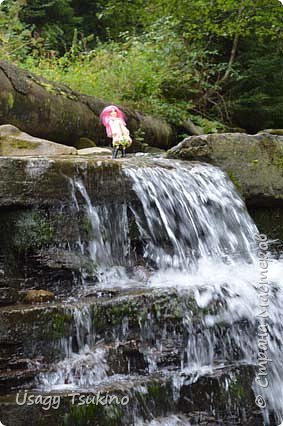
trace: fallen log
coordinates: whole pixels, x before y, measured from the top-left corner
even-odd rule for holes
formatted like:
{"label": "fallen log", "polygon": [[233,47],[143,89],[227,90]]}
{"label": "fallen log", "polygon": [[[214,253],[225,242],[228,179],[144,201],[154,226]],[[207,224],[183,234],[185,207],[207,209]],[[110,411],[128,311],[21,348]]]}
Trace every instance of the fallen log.
{"label": "fallen log", "polygon": [[[12,124],[30,135],[69,145],[75,145],[80,138],[88,138],[92,140],[99,146],[109,145],[112,141],[106,136],[104,127],[100,123],[99,116],[103,108],[108,104],[93,96],[85,95],[71,89],[65,85],[52,82],[20,68],[9,62],[0,59],[0,124]],[[140,135],[143,134],[143,142],[151,146],[167,149],[176,144],[176,136],[171,126],[164,121],[142,114],[137,111],[119,106],[124,111],[133,140],[133,151],[140,148]]]}

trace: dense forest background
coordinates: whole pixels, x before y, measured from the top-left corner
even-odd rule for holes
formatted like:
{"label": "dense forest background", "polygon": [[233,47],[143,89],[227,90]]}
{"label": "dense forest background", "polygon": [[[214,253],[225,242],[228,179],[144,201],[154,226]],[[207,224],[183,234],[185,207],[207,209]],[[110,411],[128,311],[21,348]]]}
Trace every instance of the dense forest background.
{"label": "dense forest background", "polygon": [[164,118],[178,129],[180,137],[188,134],[190,127],[188,119],[207,132],[212,132],[243,129],[251,133],[266,128],[283,128],[283,7],[278,0],[105,0],[17,0],[4,0],[0,7],[0,57],[52,80],[62,82],[83,93],[97,96],[105,101],[131,107],[152,115]]}

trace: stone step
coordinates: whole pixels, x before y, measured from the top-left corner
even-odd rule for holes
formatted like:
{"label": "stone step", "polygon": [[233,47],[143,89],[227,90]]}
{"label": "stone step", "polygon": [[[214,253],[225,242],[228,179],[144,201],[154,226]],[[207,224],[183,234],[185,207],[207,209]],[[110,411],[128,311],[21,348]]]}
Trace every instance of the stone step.
{"label": "stone step", "polygon": [[4,395],[11,391],[15,389],[19,389],[23,387],[26,389],[31,387],[34,383],[35,378],[40,372],[44,372],[47,370],[38,366],[29,366],[29,368],[21,370],[22,369],[0,371],[0,395],[4,394]]}
{"label": "stone step", "polygon": [[[152,375],[147,377],[127,376],[114,376],[109,380],[101,382],[89,389],[58,389],[51,392],[45,392],[38,390],[21,391],[21,393],[11,393],[0,397],[0,420],[4,422],[5,426],[21,426],[25,424],[47,426],[71,426],[90,425],[109,426],[140,425],[142,420],[146,425],[154,418],[179,413],[188,418],[192,425],[197,424],[204,424],[212,426],[227,425],[248,425],[252,426],[264,424],[262,416],[254,401],[254,397],[251,387],[253,376],[252,370],[248,365],[226,369],[218,369],[210,374],[201,377],[194,383],[192,377],[185,375],[179,389],[174,386],[174,377],[169,375]],[[270,425],[275,426],[274,419],[270,418]]]}
{"label": "stone step", "polygon": [[[159,337],[158,348],[151,333],[149,337],[150,343],[150,353],[148,349],[144,321],[153,320],[157,316],[152,314],[151,310],[162,309],[166,306],[166,312],[162,318],[161,330],[169,317],[171,329],[175,321],[180,322],[180,316],[174,317],[174,310],[168,307],[168,296],[167,292],[158,295],[146,290],[138,289],[116,293],[113,289],[110,293],[99,291],[97,296],[86,299],[80,304],[43,303],[36,305],[19,305],[0,308],[0,366],[1,372],[0,385],[0,393],[8,392],[10,388],[24,386],[24,377],[27,377],[27,383],[41,369],[52,368],[53,364],[66,358],[66,345],[71,345],[71,351],[78,353],[89,339],[90,350],[94,351],[99,348],[103,347],[109,367],[109,374],[125,374],[131,372],[143,373],[148,370],[149,363],[153,358],[157,366],[176,364],[180,365],[182,337],[170,336],[170,331],[167,338]],[[82,341],[78,343],[75,315],[81,311],[84,316],[92,322],[90,330],[82,323],[80,335]],[[9,383],[11,376],[10,370],[17,370]],[[156,328],[161,321],[160,311]],[[37,365],[37,369],[31,368],[32,363]],[[91,333],[90,340],[87,334]],[[23,361],[27,357],[28,362]]]}
{"label": "stone step", "polygon": [[[22,365],[22,359],[28,359],[40,369],[55,369],[56,363],[81,352],[87,344],[92,354],[101,347],[105,352],[105,359],[109,367],[108,375],[136,373],[142,374],[166,368],[175,369],[190,362],[186,351],[188,346],[189,339],[199,339],[203,334],[204,338],[203,344],[207,344],[207,332],[214,333],[219,337],[215,339],[221,347],[213,348],[216,354],[214,362],[217,363],[217,352],[222,363],[221,355],[226,341],[230,360],[237,360],[237,346],[232,348],[229,333],[230,324],[223,324],[208,328],[204,321],[205,316],[216,309],[214,302],[208,307],[200,309],[189,292],[179,294],[176,290],[138,289],[108,292],[100,290],[77,303],[44,303],[36,305],[19,305],[0,308],[0,360],[2,392],[9,392],[11,387],[24,386],[24,375],[29,383],[31,375],[29,365]],[[5,378],[5,370],[9,378],[11,369],[18,370],[20,379],[17,383],[17,372],[10,384]],[[245,323],[241,324],[241,333],[244,333]],[[33,377],[38,373],[32,367]]]}
{"label": "stone step", "polygon": [[[28,358],[32,359],[40,356],[44,357],[44,362],[49,363],[62,359],[65,355],[64,340],[72,343],[73,350],[77,351],[86,343],[94,344],[102,339],[105,344],[131,341],[140,342],[139,346],[152,347],[163,344],[165,353],[167,345],[170,350],[176,346],[186,344],[190,330],[197,333],[204,328],[203,322],[206,315],[214,312],[218,305],[213,302],[210,307],[202,308],[198,307],[194,299],[189,292],[179,293],[174,290],[164,290],[136,289],[114,294],[112,298],[107,292],[105,297],[92,297],[83,299],[78,303],[68,303],[56,302],[33,305],[18,305],[0,308],[0,357],[19,358]],[[222,324],[221,328],[229,327],[229,324]],[[76,317],[80,316],[76,325]],[[187,318],[184,326],[184,318]]]}
{"label": "stone step", "polygon": [[[155,347],[149,350],[139,341],[134,340],[117,343],[105,344],[99,342],[89,349],[90,353],[94,354],[98,351],[103,351],[105,362],[107,366],[107,376],[117,375],[138,374],[138,375],[147,374],[152,370],[157,371],[164,368],[174,370],[181,367],[182,359],[182,348],[179,342],[173,343],[173,341],[169,342],[164,339],[159,348]],[[52,363],[46,363],[43,356],[32,359],[11,358],[7,357],[0,359],[0,395],[8,393],[13,389],[19,389],[29,387],[33,384],[40,373],[44,373],[48,374],[61,369],[60,364]],[[77,353],[72,353],[62,361],[73,370],[79,371],[77,365],[80,361],[82,373],[87,368],[91,370],[95,365],[86,367],[87,363],[88,351],[86,350],[81,356]],[[65,381],[69,380],[66,377]]]}

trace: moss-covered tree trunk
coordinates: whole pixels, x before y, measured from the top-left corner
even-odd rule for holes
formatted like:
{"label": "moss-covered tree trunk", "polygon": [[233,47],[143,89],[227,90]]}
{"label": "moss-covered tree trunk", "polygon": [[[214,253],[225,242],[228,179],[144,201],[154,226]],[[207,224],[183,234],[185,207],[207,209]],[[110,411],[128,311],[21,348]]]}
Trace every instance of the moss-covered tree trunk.
{"label": "moss-covered tree trunk", "polygon": [[[52,82],[20,68],[9,62],[0,60],[0,124],[12,124],[31,135],[70,145],[74,145],[79,138],[86,137],[91,139],[99,146],[107,145],[111,142],[106,136],[104,127],[100,124],[99,117],[101,111],[108,104],[92,96],[88,96],[71,90],[68,86]],[[149,116],[145,116],[134,110],[122,108],[127,118],[127,123],[134,141],[133,147],[137,149],[141,134],[145,143],[160,148],[168,148],[174,144],[175,140],[173,129],[167,123]]]}

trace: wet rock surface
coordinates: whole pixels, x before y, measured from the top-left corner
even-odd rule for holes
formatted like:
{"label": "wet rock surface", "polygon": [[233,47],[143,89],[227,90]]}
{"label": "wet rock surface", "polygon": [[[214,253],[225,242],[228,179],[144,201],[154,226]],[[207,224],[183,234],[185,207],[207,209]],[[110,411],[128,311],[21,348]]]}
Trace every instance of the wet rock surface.
{"label": "wet rock surface", "polygon": [[63,208],[65,204],[69,204],[72,190],[72,179],[77,178],[83,180],[92,199],[95,198],[101,202],[112,198],[114,193],[117,200],[126,193],[123,185],[121,183],[121,162],[108,160],[110,158],[99,158],[86,159],[79,156],[63,156],[58,158],[56,157],[29,157],[25,158],[21,157],[0,157],[0,179],[1,183],[0,194],[0,208],[7,208],[20,207],[24,208],[31,207],[35,208],[41,206],[54,207],[59,206]]}
{"label": "wet rock surface", "polygon": [[87,159],[77,156],[70,157],[0,157],[0,270],[0,304],[9,304],[22,300],[24,289],[55,291],[58,294],[69,292],[71,288],[80,284],[82,272],[95,281],[95,266],[91,260],[88,251],[82,252],[82,245],[87,246],[92,234],[91,224],[87,213],[85,201],[80,192],[75,186],[75,182],[83,182],[93,202],[99,205],[104,203],[110,205],[123,203],[126,197],[133,198],[134,194],[127,188],[127,181],[121,172],[121,161],[116,162],[102,157],[94,157]]}
{"label": "wet rock surface", "polygon": [[[263,425],[261,415],[255,404],[251,387],[254,377],[253,366],[214,366],[213,370],[202,373],[198,380],[191,374],[183,374],[177,387],[175,374],[185,360],[184,356],[188,339],[206,332],[203,328],[203,316],[209,312],[197,306],[193,297],[173,291],[152,291],[139,289],[125,292],[112,297],[84,300],[78,305],[56,303],[0,309],[1,339],[1,348],[6,348],[6,354],[1,349],[0,392],[0,418],[6,419],[6,426],[25,424],[29,416],[33,419],[30,424],[67,425],[91,424],[138,425],[138,418],[150,421],[153,416],[165,416],[169,413],[183,413],[192,424],[206,423],[215,426],[221,423],[228,425],[238,424]],[[87,343],[92,353],[103,350],[108,367],[106,376],[90,386],[85,384],[86,390],[68,385],[68,375],[61,385],[68,388],[50,392],[39,389],[38,377],[57,371],[54,361],[64,362],[64,347],[62,337],[68,342],[71,338],[73,351],[79,353],[78,334]],[[33,398],[38,395],[49,399],[56,396],[60,403],[57,409],[51,408],[47,411],[42,404],[17,404],[15,400],[23,401],[25,393]],[[127,404],[123,407],[115,402],[104,405],[91,402],[83,405],[79,398],[94,398],[98,395],[127,397]],[[92,324],[87,328],[88,321],[76,323],[76,308],[86,315],[86,305]],[[192,325],[190,337],[183,323],[184,313],[189,313]],[[225,327],[215,331],[229,339],[229,324]],[[74,364],[77,374],[84,375],[84,366]],[[64,364],[58,364],[58,373],[64,369]],[[211,313],[217,308],[211,304]],[[84,378],[77,376],[78,384]],[[88,340],[90,332],[94,339]]]}
{"label": "wet rock surface", "polygon": [[[249,368],[243,367],[228,371],[224,370],[209,374],[193,385],[184,385],[177,396],[174,390],[174,385],[170,376],[161,376],[156,374],[149,377],[128,376],[123,379],[114,380],[110,383],[104,382],[94,388],[91,392],[83,391],[79,394],[74,391],[66,391],[46,393],[35,391],[15,393],[0,397],[0,416],[5,415],[6,425],[23,425],[30,417],[29,424],[34,425],[40,424],[45,425],[75,425],[96,424],[100,426],[117,425],[148,425],[153,418],[159,419],[162,425],[162,417],[172,413],[178,413],[179,419],[183,421],[180,425],[196,425],[203,424],[213,426],[224,424],[228,426],[239,424],[254,426],[263,426],[263,421],[259,410],[253,407],[253,395],[249,392],[250,376]],[[37,404],[27,405],[23,403],[25,398],[34,401],[36,397],[41,398]],[[214,394],[213,403],[214,410],[212,414],[210,398]],[[270,425],[275,426],[276,422],[271,417]],[[109,402],[96,404],[96,400]],[[114,397],[114,403],[110,403],[110,397]],[[127,402],[126,406],[121,405],[122,400]],[[240,375],[246,378],[240,381]],[[231,402],[227,407],[227,398]],[[21,407],[16,401],[21,402]],[[46,410],[49,403],[50,409]]]}

